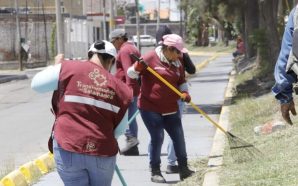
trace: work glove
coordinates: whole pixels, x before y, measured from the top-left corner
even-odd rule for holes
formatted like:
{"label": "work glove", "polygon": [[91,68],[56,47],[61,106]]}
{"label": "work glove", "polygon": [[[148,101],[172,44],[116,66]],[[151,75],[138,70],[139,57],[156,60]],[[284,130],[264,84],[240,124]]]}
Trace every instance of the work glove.
{"label": "work glove", "polygon": [[293,125],[293,124],[290,117],[290,110],[292,114],[295,115],[297,114],[295,109],[295,105],[293,100],[292,100],[288,103],[282,103],[281,106],[281,110],[282,116],[287,123],[291,125]]}
{"label": "work glove", "polygon": [[181,96],[181,100],[188,103],[191,101],[191,98],[188,92],[184,91],[183,91]]}
{"label": "work glove", "polygon": [[140,73],[141,72],[148,67],[142,62],[136,61],[134,64],[134,70]]}

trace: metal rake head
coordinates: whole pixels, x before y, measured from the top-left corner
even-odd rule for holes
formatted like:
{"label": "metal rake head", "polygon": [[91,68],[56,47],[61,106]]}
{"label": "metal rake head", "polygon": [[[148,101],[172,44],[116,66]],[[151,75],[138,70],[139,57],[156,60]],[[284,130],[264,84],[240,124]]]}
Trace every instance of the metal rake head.
{"label": "metal rake head", "polygon": [[232,157],[236,163],[237,162],[240,163],[253,160],[254,159],[260,159],[262,156],[262,154],[260,150],[255,147],[251,144],[236,136],[229,132],[227,132],[228,141],[229,141],[230,150]]}

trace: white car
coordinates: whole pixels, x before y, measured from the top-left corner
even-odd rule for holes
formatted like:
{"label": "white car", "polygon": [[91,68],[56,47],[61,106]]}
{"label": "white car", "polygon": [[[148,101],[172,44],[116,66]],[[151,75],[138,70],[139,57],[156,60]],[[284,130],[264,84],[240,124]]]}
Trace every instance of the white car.
{"label": "white car", "polygon": [[[140,35],[140,45],[143,46],[155,46],[156,44],[156,40],[153,36],[149,35]],[[137,35],[134,35],[132,38],[133,41],[136,46],[138,41],[137,39]]]}

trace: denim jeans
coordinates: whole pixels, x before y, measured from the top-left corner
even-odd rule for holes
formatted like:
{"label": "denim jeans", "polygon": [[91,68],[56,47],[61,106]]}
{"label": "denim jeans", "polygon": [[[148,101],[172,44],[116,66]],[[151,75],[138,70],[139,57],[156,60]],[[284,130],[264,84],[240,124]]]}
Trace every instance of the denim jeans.
{"label": "denim jeans", "polygon": [[168,165],[174,166],[175,164],[176,166],[176,161],[177,159],[174,148],[173,143],[174,142],[170,139],[169,138],[167,149],[167,155]]}
{"label": "denim jeans", "polygon": [[141,116],[150,135],[151,139],[150,138],[149,152],[150,164],[151,168],[159,168],[161,161],[160,157],[161,153],[161,148],[163,143],[164,137],[164,130],[166,130],[173,142],[174,150],[175,148],[175,153],[177,157],[178,165],[185,166],[187,165],[187,157],[183,130],[181,122],[180,113],[178,112],[174,114],[164,116],[159,113],[147,111],[140,109]]}
{"label": "denim jeans", "polygon": [[[177,159],[174,148],[173,143],[171,139],[170,138],[168,144],[167,148],[168,158],[167,156],[168,162],[168,164],[173,166],[177,163],[175,163]],[[182,121],[182,117],[183,111],[185,107],[185,102],[184,102],[180,100],[178,100],[177,103],[178,103],[180,118]]]}
{"label": "denim jeans", "polygon": [[[169,137],[167,149],[167,155],[168,165],[170,165],[172,166],[176,165],[177,158],[175,152],[173,144],[173,142],[170,137]],[[182,120],[183,109],[184,111],[185,106],[185,102],[184,102],[180,100],[177,101],[179,108],[180,117]],[[149,143],[148,149],[148,153],[150,156],[150,146],[151,146]]]}
{"label": "denim jeans", "polygon": [[63,150],[58,144],[56,140],[53,140],[53,144],[54,156],[58,173],[64,183],[65,186],[110,186],[112,181],[116,163],[116,156],[111,157],[107,157],[93,156],[71,152]]}
{"label": "denim jeans", "polygon": [[[137,139],[138,135],[138,126],[136,120],[137,119],[134,119],[131,124],[130,124],[128,129],[126,130],[125,135],[125,136],[136,137]],[[128,119],[130,119],[134,114],[137,110],[138,109],[137,106],[137,101],[138,97],[136,95],[133,99],[133,100],[128,109]]]}

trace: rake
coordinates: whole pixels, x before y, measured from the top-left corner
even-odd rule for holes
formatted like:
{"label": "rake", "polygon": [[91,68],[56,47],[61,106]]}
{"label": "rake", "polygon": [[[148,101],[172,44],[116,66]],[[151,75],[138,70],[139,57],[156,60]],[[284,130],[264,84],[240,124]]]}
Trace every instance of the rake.
{"label": "rake", "polygon": [[[262,153],[253,145],[238,137],[226,130],[220,125],[208,116],[205,112],[192,102],[190,100],[189,104],[198,112],[202,115],[217,128],[223,132],[226,136],[228,140],[231,153],[232,156],[235,161],[240,162],[246,161],[251,159],[260,157]],[[135,60],[145,65],[146,70],[147,70],[166,85],[169,88],[176,93],[180,97],[182,97],[182,93],[156,72],[150,67],[146,64],[146,63],[142,58],[138,58],[135,54],[130,54]]]}

